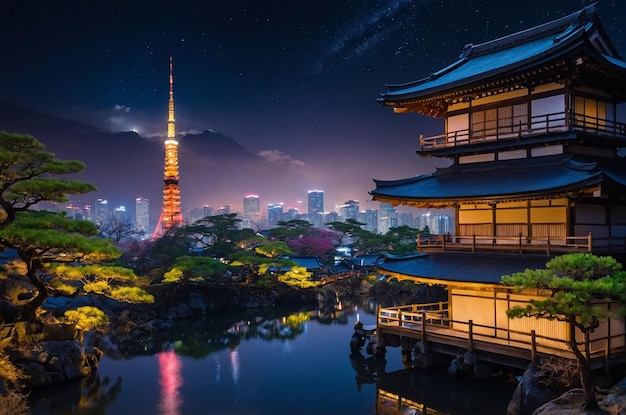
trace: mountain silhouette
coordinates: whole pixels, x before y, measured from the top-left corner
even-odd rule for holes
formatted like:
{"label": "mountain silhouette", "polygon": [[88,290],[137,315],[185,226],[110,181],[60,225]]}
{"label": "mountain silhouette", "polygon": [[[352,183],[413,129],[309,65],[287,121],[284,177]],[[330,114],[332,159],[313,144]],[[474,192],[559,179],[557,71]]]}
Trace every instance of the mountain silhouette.
{"label": "mountain silhouette", "polygon": [[[145,138],[134,132],[113,132],[100,129],[92,125],[23,108],[7,102],[0,102],[0,129],[9,132],[30,134],[46,145],[46,150],[52,152],[60,159],[83,161],[86,165],[86,170],[72,177],[97,185],[97,192],[81,196],[80,203],[93,204],[97,198],[108,199],[110,204],[125,205],[128,213],[134,216],[134,201],[138,196],[150,199],[151,220],[158,220],[162,199],[164,156],[163,139]],[[260,194],[262,206],[281,202],[286,195],[304,193],[307,185],[303,177],[290,173],[261,157],[250,152],[233,138],[211,131],[205,131],[199,134],[188,134],[177,138],[179,142],[179,161],[181,197],[183,210],[209,205],[216,208],[228,203],[239,209],[246,194]]]}

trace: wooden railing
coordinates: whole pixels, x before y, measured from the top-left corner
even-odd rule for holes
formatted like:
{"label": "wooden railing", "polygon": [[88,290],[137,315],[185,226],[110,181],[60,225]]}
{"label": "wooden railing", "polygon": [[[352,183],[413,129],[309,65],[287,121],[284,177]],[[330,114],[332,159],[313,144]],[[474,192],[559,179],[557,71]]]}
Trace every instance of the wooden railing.
{"label": "wooden railing", "polygon": [[422,151],[434,150],[490,141],[508,140],[569,131],[577,131],[613,137],[626,138],[626,124],[612,120],[598,118],[582,114],[562,112],[531,117],[527,122],[515,122],[520,116],[513,116],[491,121],[501,125],[479,129],[464,129],[428,137],[420,136],[420,147]]}
{"label": "wooden railing", "polygon": [[603,253],[622,251],[626,250],[626,237],[613,237],[593,238],[591,233],[585,236],[541,237],[532,237],[521,235],[515,237],[509,236],[491,236],[475,235],[467,236],[433,235],[425,238],[418,234],[416,244],[417,252],[434,251],[469,251],[473,252],[486,251],[517,252],[521,253],[530,252],[544,252],[548,255],[555,253],[586,252]]}
{"label": "wooden railing", "polygon": [[[527,332],[489,325],[478,324],[470,320],[465,321],[449,319],[448,314],[448,303],[419,304],[406,306],[384,308],[379,306],[377,314],[377,327],[397,327],[412,331],[419,335],[422,342],[426,342],[429,336],[445,336],[455,332],[454,338],[458,338],[459,334],[466,339],[468,351],[474,350],[476,341],[498,344],[529,350],[531,362],[537,363],[539,354],[565,357],[571,359],[575,358],[566,339],[558,338],[537,334],[535,330]],[[609,367],[611,356],[617,350],[623,353],[625,338],[625,333],[620,333],[590,340],[590,358],[601,361],[605,368]],[[577,342],[578,347],[584,346],[584,342]],[[485,334],[490,332],[494,334]]]}

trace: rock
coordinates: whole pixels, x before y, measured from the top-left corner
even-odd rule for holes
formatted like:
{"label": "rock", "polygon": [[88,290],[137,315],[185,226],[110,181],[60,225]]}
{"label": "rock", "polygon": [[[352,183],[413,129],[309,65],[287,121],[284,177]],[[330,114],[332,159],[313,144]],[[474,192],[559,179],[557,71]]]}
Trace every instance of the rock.
{"label": "rock", "polygon": [[565,393],[559,397],[543,405],[534,411],[532,415],[592,415],[595,413],[580,409],[584,402],[583,393],[582,389],[576,388],[578,389],[573,389]]}

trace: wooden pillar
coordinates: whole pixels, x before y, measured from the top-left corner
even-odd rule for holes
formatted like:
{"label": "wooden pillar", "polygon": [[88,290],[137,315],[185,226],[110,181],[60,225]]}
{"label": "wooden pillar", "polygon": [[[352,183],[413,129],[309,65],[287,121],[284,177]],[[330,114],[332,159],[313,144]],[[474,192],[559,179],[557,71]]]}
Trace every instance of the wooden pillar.
{"label": "wooden pillar", "polygon": [[537,365],[537,353],[536,338],[536,334],[535,330],[531,330],[531,361],[533,365]]}
{"label": "wooden pillar", "polygon": [[468,323],[469,327],[468,336],[468,351],[470,351],[470,352],[474,350],[473,329],[473,320],[469,320]]}

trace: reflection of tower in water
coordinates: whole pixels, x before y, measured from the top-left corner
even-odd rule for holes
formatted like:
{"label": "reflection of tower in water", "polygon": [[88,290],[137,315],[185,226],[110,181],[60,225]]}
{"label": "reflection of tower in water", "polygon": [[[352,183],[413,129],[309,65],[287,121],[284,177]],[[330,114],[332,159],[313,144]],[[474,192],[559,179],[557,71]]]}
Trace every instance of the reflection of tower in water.
{"label": "reflection of tower in water", "polygon": [[165,144],[164,180],[163,197],[163,206],[159,221],[155,230],[155,235],[164,234],[170,229],[182,223],[182,215],[180,197],[178,160],[178,141],[176,140],[174,110],[173,85],[173,64],[172,57],[170,57],[169,96],[168,110],[167,137]]}
{"label": "reflection of tower in water", "polygon": [[166,351],[158,354],[157,356],[159,367],[159,381],[161,388],[161,393],[159,405],[159,413],[165,415],[176,415],[180,414],[180,408],[182,404],[182,399],[179,390],[183,383],[181,373],[182,363],[178,355],[173,351]]}

